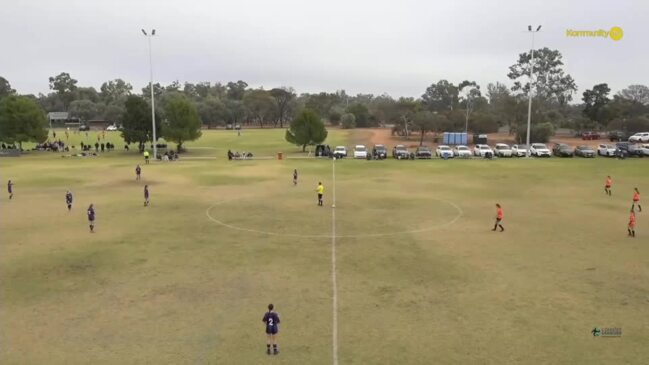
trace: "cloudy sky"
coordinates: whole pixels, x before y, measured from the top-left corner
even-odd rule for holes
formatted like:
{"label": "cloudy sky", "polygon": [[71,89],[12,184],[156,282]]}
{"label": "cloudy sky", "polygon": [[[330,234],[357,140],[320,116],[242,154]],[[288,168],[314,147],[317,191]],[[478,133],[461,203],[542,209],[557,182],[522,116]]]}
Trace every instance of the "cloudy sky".
{"label": "cloudy sky", "polygon": [[[508,67],[532,45],[527,24],[544,26],[536,38],[536,48],[547,46],[562,52],[566,69],[576,81],[581,92],[597,83],[607,82],[615,92],[633,83],[649,84],[649,0],[534,1],[506,0],[437,1],[427,0],[336,0],[320,1],[298,0],[245,0],[229,1],[207,0],[7,0],[2,3],[0,73],[21,93],[48,92],[48,77],[66,71],[79,81],[78,85],[99,87],[106,80],[122,78],[132,83],[137,91],[148,83],[149,72],[147,39],[140,33],[141,28],[158,30],[153,42],[155,81],[166,85],[174,80],[195,82],[243,80],[256,87],[292,86],[299,92],[346,90],[350,93],[388,93],[394,96],[420,96],[428,85],[441,79],[457,83],[466,79],[475,80],[485,89],[488,82],[507,82]],[[601,38],[569,38],[565,30],[607,30],[614,26],[622,27],[625,36],[619,41]]]}

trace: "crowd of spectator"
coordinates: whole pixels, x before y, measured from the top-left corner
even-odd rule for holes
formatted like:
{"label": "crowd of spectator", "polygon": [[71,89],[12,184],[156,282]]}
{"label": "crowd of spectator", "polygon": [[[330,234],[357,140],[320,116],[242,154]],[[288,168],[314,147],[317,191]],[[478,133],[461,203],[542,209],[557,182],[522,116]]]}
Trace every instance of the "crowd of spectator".
{"label": "crowd of spectator", "polygon": [[251,152],[245,152],[245,151],[240,153],[237,151],[232,152],[231,150],[228,150],[227,153],[228,160],[250,159],[254,156]]}

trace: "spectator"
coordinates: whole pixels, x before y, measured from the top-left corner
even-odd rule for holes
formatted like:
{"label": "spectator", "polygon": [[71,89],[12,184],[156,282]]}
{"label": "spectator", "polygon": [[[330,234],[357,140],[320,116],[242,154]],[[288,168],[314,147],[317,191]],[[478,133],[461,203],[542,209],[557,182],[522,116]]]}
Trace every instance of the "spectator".
{"label": "spectator", "polygon": [[105,148],[105,144],[102,142],[100,145],[101,148],[101,152],[104,152]]}
{"label": "spectator", "polygon": [[95,148],[96,152],[99,152],[99,144],[97,141],[95,144]]}

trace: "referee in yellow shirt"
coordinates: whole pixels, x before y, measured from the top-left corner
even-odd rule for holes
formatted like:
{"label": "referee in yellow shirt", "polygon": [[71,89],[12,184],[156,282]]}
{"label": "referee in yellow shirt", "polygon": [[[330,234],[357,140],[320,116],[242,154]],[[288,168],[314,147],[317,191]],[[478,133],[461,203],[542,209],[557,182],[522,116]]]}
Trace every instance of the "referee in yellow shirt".
{"label": "referee in yellow shirt", "polygon": [[324,187],[321,181],[318,185],[316,189],[316,190],[318,197],[318,204],[319,206],[323,206],[323,199]]}

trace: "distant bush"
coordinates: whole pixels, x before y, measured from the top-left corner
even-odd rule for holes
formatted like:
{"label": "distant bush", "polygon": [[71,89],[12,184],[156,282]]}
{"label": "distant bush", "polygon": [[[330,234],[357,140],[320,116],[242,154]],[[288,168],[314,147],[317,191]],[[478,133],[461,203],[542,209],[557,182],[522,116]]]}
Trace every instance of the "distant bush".
{"label": "distant bush", "polygon": [[352,129],[356,127],[356,118],[354,114],[350,113],[347,113],[341,116],[342,126],[343,129]]}
{"label": "distant bush", "polygon": [[[530,136],[530,142],[533,143],[537,142],[540,143],[545,143],[549,142],[550,137],[554,136],[555,129],[552,123],[547,122],[543,123],[532,125]],[[520,143],[525,143],[526,140],[527,126],[524,124],[518,126],[517,131],[517,141]]]}
{"label": "distant bush", "polygon": [[336,111],[332,111],[329,115],[329,120],[330,124],[334,126],[338,126],[340,123],[342,117],[341,113],[340,113]]}
{"label": "distant bush", "polygon": [[494,116],[490,114],[475,114],[469,121],[469,128],[472,132],[477,134],[490,133],[494,133],[498,132],[499,125]]}

